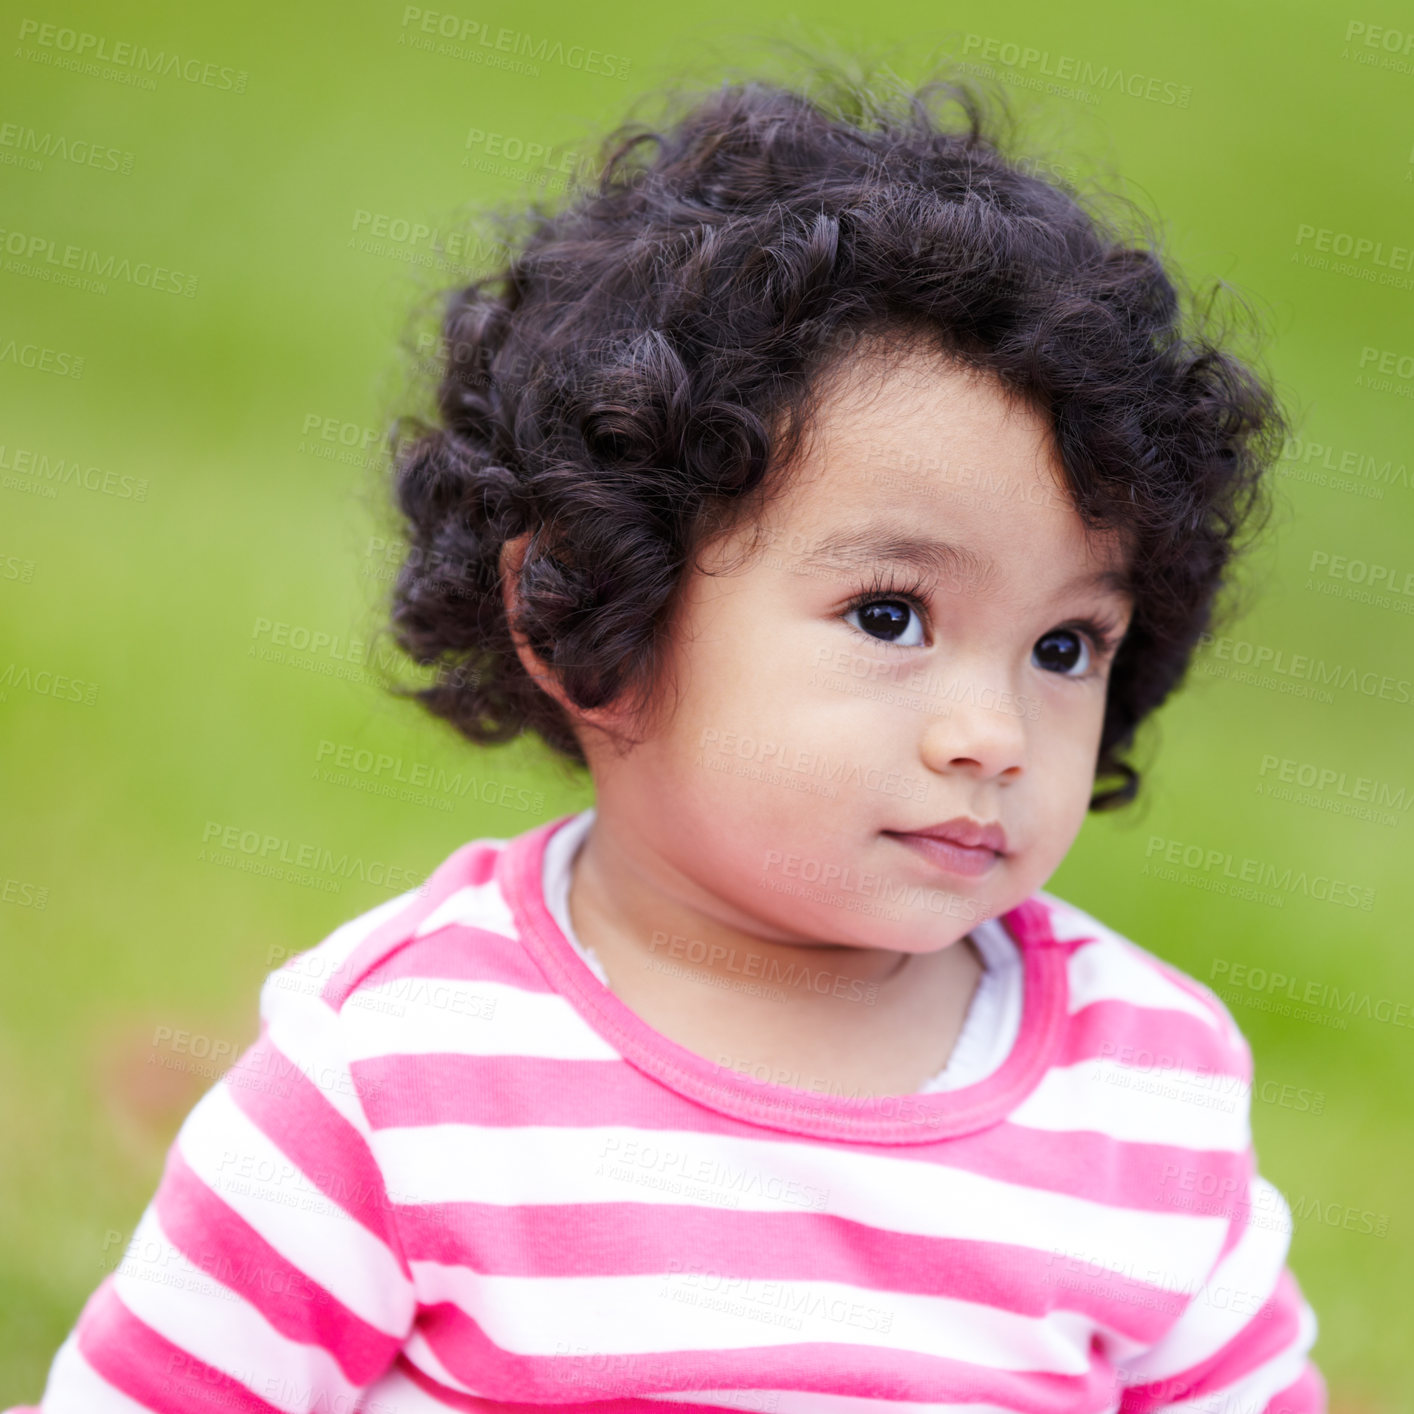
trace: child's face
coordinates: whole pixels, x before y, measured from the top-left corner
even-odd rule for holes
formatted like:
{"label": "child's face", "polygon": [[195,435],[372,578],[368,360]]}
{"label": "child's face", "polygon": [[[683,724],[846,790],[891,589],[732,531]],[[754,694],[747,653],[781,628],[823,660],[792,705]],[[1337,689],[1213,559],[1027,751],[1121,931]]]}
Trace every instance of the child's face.
{"label": "child's face", "polygon": [[[1131,608],[1123,589],[1094,576],[1124,569],[1118,543],[1089,539],[1066,494],[1042,415],[1009,404],[992,381],[912,358],[884,377],[855,364],[825,398],[794,480],[768,508],[760,554],[719,578],[695,571],[683,586],[668,670],[679,686],[640,745],[619,756],[582,731],[596,787],[598,827],[633,839],[630,853],[720,921],[778,941],[824,942],[925,952],[947,945],[1045,885],[1087,816],[1112,658],[1076,624],[1096,618],[1122,638]],[[963,816],[1003,828],[1005,848],[973,876],[931,863],[925,849],[894,837]],[[943,541],[957,548],[937,574],[888,560],[883,542]],[[732,565],[749,539],[749,525],[700,556],[700,566]],[[838,544],[852,539],[865,548],[854,563]],[[918,608],[899,596],[917,582]]]}

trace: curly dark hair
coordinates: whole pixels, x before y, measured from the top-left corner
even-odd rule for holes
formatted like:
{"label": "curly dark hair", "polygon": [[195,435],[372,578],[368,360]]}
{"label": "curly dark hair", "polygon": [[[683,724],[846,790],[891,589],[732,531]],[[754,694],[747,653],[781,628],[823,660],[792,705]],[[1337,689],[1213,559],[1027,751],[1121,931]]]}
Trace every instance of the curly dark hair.
{"label": "curly dark hair", "polygon": [[[496,272],[446,293],[437,425],[399,420],[393,481],[410,548],[393,590],[392,627],[400,647],[418,663],[450,674],[414,694],[471,740],[490,745],[529,730],[578,767],[587,763],[569,716],[522,668],[503,606],[500,553],[507,540],[530,534],[519,574],[516,628],[580,708],[654,701],[677,589],[702,546],[750,517],[790,464],[826,374],[877,332],[921,338],[955,364],[985,371],[1047,418],[1075,507],[1087,525],[1123,536],[1135,598],[1132,623],[1112,667],[1095,773],[1120,782],[1091,796],[1092,811],[1134,799],[1140,773],[1123,758],[1139,725],[1181,683],[1243,534],[1259,529],[1270,509],[1263,473],[1280,453],[1286,421],[1269,385],[1209,332],[1147,241],[1136,241],[1026,157],[1008,157],[990,102],[975,84],[939,79],[886,93],[839,77],[825,99],[752,77],[684,98],[672,123],[625,123],[604,139],[594,180],[574,189],[560,211],[533,204],[529,228]],[[933,112],[939,96],[964,119],[950,127]]]}

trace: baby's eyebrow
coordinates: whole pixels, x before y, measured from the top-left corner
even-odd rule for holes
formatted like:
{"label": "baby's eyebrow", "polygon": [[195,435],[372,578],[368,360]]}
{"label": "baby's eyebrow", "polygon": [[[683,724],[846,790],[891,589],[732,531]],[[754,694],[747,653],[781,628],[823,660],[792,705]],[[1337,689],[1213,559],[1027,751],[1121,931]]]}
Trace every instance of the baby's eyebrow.
{"label": "baby's eyebrow", "polygon": [[816,548],[800,558],[802,568],[827,569],[864,569],[882,563],[892,563],[918,569],[939,577],[981,582],[996,572],[996,565],[991,559],[963,546],[923,536],[889,524],[867,523],[861,527],[836,532],[822,540]]}
{"label": "baby's eyebrow", "polygon": [[[803,569],[859,570],[890,563],[920,570],[935,576],[978,586],[998,571],[994,560],[968,547],[922,535],[888,523],[870,522],[862,526],[830,534],[798,562]],[[1063,585],[1060,593],[1093,587],[1130,599],[1134,593],[1132,578],[1126,571],[1115,568],[1103,568],[1080,573]]]}
{"label": "baby's eyebrow", "polygon": [[1065,593],[1072,589],[1096,588],[1130,600],[1135,598],[1135,586],[1132,575],[1126,571],[1113,568],[1105,568],[1077,575],[1060,588],[1060,593]]}

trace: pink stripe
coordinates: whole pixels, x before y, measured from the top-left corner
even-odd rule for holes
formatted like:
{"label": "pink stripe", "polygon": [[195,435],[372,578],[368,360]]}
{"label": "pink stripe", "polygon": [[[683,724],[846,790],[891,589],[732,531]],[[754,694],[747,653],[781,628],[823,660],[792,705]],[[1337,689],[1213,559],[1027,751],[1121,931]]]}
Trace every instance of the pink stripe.
{"label": "pink stripe", "polygon": [[126,1307],[114,1288],[114,1275],[105,1278],[86,1304],[77,1322],[78,1348],[91,1367],[114,1388],[158,1414],[274,1414],[284,1413],[254,1394],[247,1386],[187,1353],[148,1326]]}
{"label": "pink stripe", "polygon": [[[571,1128],[614,1127],[736,1137],[822,1151],[858,1152],[858,1147],[841,1140],[809,1139],[767,1130],[689,1101],[620,1061],[567,1061],[519,1056],[437,1055],[390,1055],[353,1062],[351,1068],[373,1130],[454,1123],[515,1129],[534,1114],[538,1126]],[[1091,1131],[1048,1132],[1002,1122],[981,1131],[909,1149],[909,1161],[957,1169],[1041,1190],[1162,1212],[1231,1216],[1235,1210],[1232,1198],[1248,1171],[1241,1152],[1115,1140]]]}
{"label": "pink stripe", "polygon": [[[1232,1181],[1236,1186],[1231,1191],[1233,1195],[1230,1199],[1215,1201],[1214,1208],[1228,1218],[1228,1228],[1216,1260],[1221,1263],[1239,1245],[1253,1216],[1251,1189],[1253,1180],[1257,1174],[1255,1150],[1250,1146],[1241,1156],[1242,1167],[1232,1173]],[[1265,1221],[1265,1214],[1258,1213],[1258,1219]]]}
{"label": "pink stripe", "polygon": [[1299,1378],[1284,1390],[1275,1395],[1265,1407],[1261,1414],[1327,1414],[1329,1397],[1327,1385],[1317,1368],[1308,1360]]}
{"label": "pink stripe", "polygon": [[1212,1359],[1195,1368],[1201,1372],[1204,1393],[1233,1385],[1260,1365],[1272,1359],[1291,1346],[1298,1336],[1302,1295],[1289,1268],[1283,1267],[1270,1297],[1243,1328]]}
{"label": "pink stripe", "polygon": [[1299,1332],[1300,1292],[1290,1271],[1284,1267],[1272,1295],[1232,1339],[1208,1359],[1161,1381],[1132,1387],[1127,1393],[1123,1414],[1143,1414],[1184,1400],[1222,1393],[1258,1367],[1292,1346]]}
{"label": "pink stripe", "polygon": [[379,925],[355,948],[322,990],[321,995],[330,1006],[338,1010],[369,968],[381,960],[388,950],[410,942],[418,926],[460,888],[488,882],[493,876],[502,847],[477,839],[460,847],[437,868],[424,885],[421,893]]}
{"label": "pink stripe", "polygon": [[364,1321],[280,1253],[206,1185],[174,1148],[155,1201],[161,1225],[173,1243],[194,1265],[250,1303],[278,1332],[292,1341],[319,1346],[333,1357],[351,1384],[364,1386],[385,1369],[402,1342]]}
{"label": "pink stripe", "polygon": [[[592,1371],[578,1374],[567,1367],[558,1379],[560,1399],[573,1398],[573,1403],[558,1402],[554,1407],[569,1411],[586,1408],[580,1400],[592,1400],[593,1414],[662,1414],[665,1407],[674,1414],[739,1414],[742,1406],[679,1400],[669,1402],[636,1397],[606,1398],[598,1396],[622,1389],[622,1378],[604,1374],[605,1367],[614,1365],[614,1357],[596,1357]],[[418,1369],[401,1355],[395,1369],[426,1394],[451,1409],[479,1414],[543,1414],[548,1405],[543,1402],[526,1403],[484,1398],[450,1390]]]}
{"label": "pink stripe", "polygon": [[576,1374],[604,1385],[607,1372],[618,1379],[621,1393],[625,1384],[654,1392],[697,1389],[776,1388],[905,1401],[993,1402],[1022,1414],[1072,1414],[1075,1409],[1104,1407],[1113,1383],[1105,1362],[1093,1360],[1086,1376],[997,1370],[922,1353],[849,1342],[845,1326],[838,1342],[791,1342],[788,1327],[776,1327],[781,1343],[764,1347],[712,1350],[649,1351],[607,1357],[574,1355],[526,1356],[507,1353],[484,1334],[479,1325],[452,1303],[425,1306],[421,1331],[437,1358],[453,1377],[500,1400],[555,1402],[564,1400]]}
{"label": "pink stripe", "polygon": [[544,975],[525,952],[519,941],[487,928],[466,924],[450,923],[375,962],[360,980],[359,989],[382,985],[396,995],[396,983],[408,979],[432,979],[448,981],[489,981],[539,995],[554,994]]}
{"label": "pink stripe", "polygon": [[[277,1047],[265,1028],[261,1036],[228,1071],[224,1079],[233,1100],[246,1116],[296,1165],[312,1185],[316,1187],[392,1251],[406,1277],[410,1275],[397,1243],[381,1171],[363,1136],[343,1117],[314,1082]],[[278,1076],[278,1086],[269,1085],[269,1076]]]}
{"label": "pink stripe", "polygon": [[[1064,1066],[1095,1057],[1156,1074],[1177,1067],[1250,1083],[1250,1067],[1246,1057],[1200,1019],[1187,1012],[1138,1006],[1122,1000],[1106,999],[1090,1003],[1071,1015],[1071,1024],[1056,1063]],[[1219,1094],[1237,1093],[1232,1087],[1213,1086]]]}
{"label": "pink stripe", "polygon": [[445,1204],[403,1209],[403,1223],[411,1259],[468,1267],[485,1274],[543,1278],[674,1274],[684,1270],[683,1254],[690,1251],[693,1268],[761,1281],[834,1281],[878,1292],[875,1304],[886,1307],[895,1295],[912,1294],[962,1299],[1032,1318],[1058,1308],[1086,1313],[1141,1342],[1154,1343],[1186,1307],[1196,1280],[1184,1291],[1166,1290],[1150,1281],[1136,1263],[1129,1272],[1095,1268],[1094,1264],[1015,1244],[895,1233],[844,1218],[812,1213],[743,1213],[704,1208],[663,1208],[626,1203],[508,1207],[474,1204]]}

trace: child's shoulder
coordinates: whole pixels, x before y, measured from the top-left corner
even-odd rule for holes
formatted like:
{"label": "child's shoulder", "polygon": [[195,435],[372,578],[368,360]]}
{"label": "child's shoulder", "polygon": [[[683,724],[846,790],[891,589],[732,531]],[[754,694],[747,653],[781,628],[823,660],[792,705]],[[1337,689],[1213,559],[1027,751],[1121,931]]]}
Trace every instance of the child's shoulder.
{"label": "child's shoulder", "polygon": [[438,951],[448,930],[455,930],[463,950],[469,937],[481,937],[496,947],[515,940],[518,931],[498,878],[497,865],[509,839],[483,836],[461,845],[431,873],[423,884],[343,922],[314,946],[293,953],[263,982],[261,1012],[280,1011],[300,997],[317,997],[334,1013],[342,1012],[356,994],[387,982],[392,974],[412,975],[430,961],[439,974],[445,974],[445,958],[438,963],[423,955]]}
{"label": "child's shoulder", "polygon": [[1154,1011],[1175,1012],[1194,1018],[1211,1030],[1214,1039],[1246,1070],[1251,1065],[1250,1047],[1224,1001],[1208,986],[1078,906],[1042,889],[1033,896],[1045,906],[1054,940],[1069,949],[1067,972],[1070,1013],[1075,1013],[1092,1004],[1110,1001],[1133,1009],[1137,1020]]}

